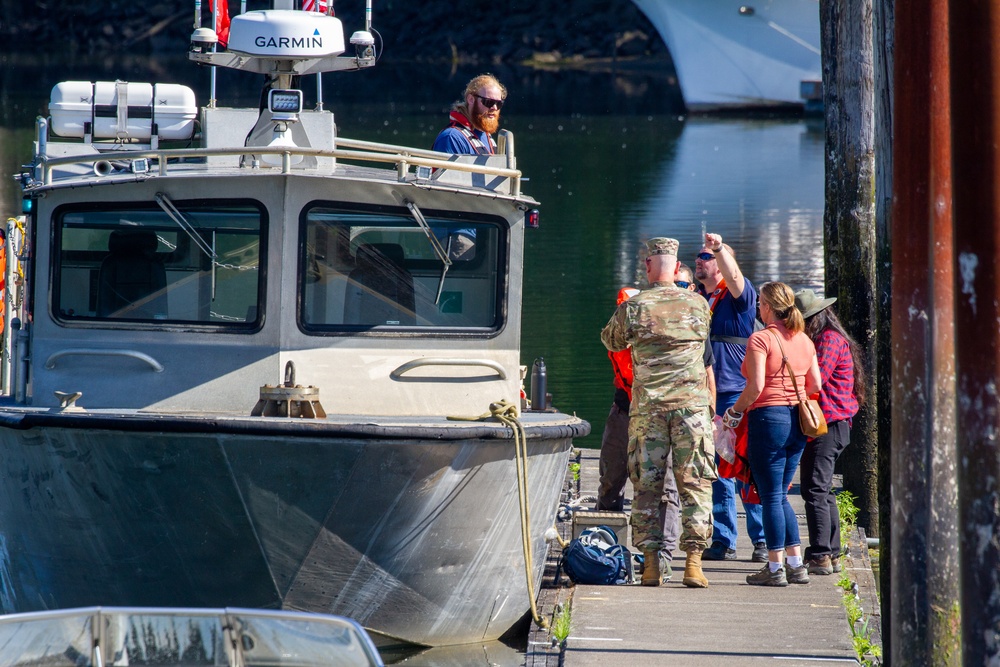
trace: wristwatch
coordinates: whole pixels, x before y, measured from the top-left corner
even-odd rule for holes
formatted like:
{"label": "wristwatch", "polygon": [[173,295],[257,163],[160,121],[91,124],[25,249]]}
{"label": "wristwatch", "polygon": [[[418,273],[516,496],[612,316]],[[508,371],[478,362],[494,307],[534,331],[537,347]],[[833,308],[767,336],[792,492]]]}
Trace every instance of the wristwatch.
{"label": "wristwatch", "polygon": [[734,429],[738,426],[743,416],[743,412],[738,412],[729,407],[722,416],[722,421],[723,425],[729,428]]}

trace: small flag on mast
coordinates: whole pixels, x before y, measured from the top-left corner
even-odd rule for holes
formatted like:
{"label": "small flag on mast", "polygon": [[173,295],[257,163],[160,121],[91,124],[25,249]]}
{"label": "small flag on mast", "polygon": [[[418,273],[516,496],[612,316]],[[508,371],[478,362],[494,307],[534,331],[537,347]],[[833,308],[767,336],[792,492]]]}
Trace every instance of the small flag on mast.
{"label": "small flag on mast", "polygon": [[[228,9],[228,0],[219,0],[219,6],[216,21],[214,28],[218,38],[219,45],[223,48],[227,47],[230,28],[230,17]],[[214,13],[215,9],[214,4],[215,0],[209,0],[209,10]]]}
{"label": "small flag on mast", "polygon": [[332,0],[303,0],[302,9],[306,11],[316,12],[325,14],[329,13],[331,14],[334,12],[328,10],[332,5]]}

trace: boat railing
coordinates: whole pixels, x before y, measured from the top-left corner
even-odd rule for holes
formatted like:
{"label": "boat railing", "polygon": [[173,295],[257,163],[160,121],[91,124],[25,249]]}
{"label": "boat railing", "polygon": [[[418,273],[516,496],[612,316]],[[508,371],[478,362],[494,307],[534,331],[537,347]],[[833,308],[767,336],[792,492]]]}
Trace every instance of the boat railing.
{"label": "boat railing", "polygon": [[[362,162],[394,165],[398,181],[418,180],[430,182],[441,176],[436,171],[458,171],[510,179],[509,193],[514,197],[520,197],[521,172],[515,168],[512,150],[506,151],[506,166],[502,167],[458,159],[472,156],[454,156],[434,151],[341,138],[337,138],[337,148],[328,149],[288,146],[264,146],[220,148],[185,148],[129,149],[63,156],[53,156],[42,154],[36,155],[36,177],[43,185],[52,185],[55,168],[73,165],[110,165],[116,161],[132,163],[138,160],[156,161],[159,176],[166,176],[172,168],[190,167],[190,163],[177,163],[177,159],[196,159],[213,157],[261,155],[276,155],[281,157],[280,174],[292,173],[293,157],[321,157]],[[512,149],[512,137],[508,133],[509,148]]]}
{"label": "boat railing", "polygon": [[[337,144],[345,148],[376,152],[395,153],[404,152],[412,156],[423,157],[430,159],[441,159],[448,154],[428,149],[410,148],[403,148],[397,145],[338,137]],[[503,154],[507,159],[507,168],[515,169],[513,137],[513,133],[508,130],[501,130],[498,135],[499,143],[497,154]]]}

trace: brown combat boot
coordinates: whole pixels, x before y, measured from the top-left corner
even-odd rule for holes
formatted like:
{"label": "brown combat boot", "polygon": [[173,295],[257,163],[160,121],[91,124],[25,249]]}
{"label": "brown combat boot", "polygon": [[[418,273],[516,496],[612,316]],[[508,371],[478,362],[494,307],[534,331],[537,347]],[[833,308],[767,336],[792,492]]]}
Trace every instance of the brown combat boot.
{"label": "brown combat boot", "polygon": [[644,586],[661,586],[660,559],[658,550],[643,550],[644,559],[641,583]]}
{"label": "brown combat boot", "polygon": [[707,579],[703,574],[701,565],[702,555],[700,550],[693,550],[687,554],[683,580],[683,584],[689,587],[706,588],[710,585]]}

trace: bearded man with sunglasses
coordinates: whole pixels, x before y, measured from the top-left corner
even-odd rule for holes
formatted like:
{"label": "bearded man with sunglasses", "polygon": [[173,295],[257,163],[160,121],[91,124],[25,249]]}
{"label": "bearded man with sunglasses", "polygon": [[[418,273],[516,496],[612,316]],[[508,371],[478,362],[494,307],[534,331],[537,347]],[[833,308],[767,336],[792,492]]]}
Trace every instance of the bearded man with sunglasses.
{"label": "bearded man with sunglasses", "polygon": [[[497,145],[491,135],[498,130],[500,112],[507,94],[506,88],[491,74],[486,73],[475,77],[466,85],[464,99],[454,103],[449,115],[449,125],[439,133],[432,146],[433,150],[451,154],[490,155],[495,153]],[[454,260],[471,260],[475,254],[475,230],[470,227],[445,231],[435,229],[435,233],[447,249],[449,257]]]}
{"label": "bearded man with sunglasses", "polygon": [[505,87],[491,74],[486,73],[473,78],[466,86],[463,99],[454,104],[449,115],[449,125],[439,133],[432,147],[433,150],[454,154],[477,154],[482,155],[495,153],[496,144],[491,135],[498,131],[500,112],[507,94]]}
{"label": "bearded man with sunglasses", "polygon": [[[695,260],[695,278],[699,281],[698,292],[708,300],[712,316],[710,331],[710,339],[716,361],[715,371],[716,387],[716,414],[722,415],[733,405],[745,386],[746,381],[741,372],[741,367],[746,351],[747,338],[755,331],[758,296],[755,287],[741,272],[731,247],[723,243],[720,235],[706,232],[704,244]],[[712,544],[703,554],[703,560],[735,560],[738,530],[736,506],[736,496],[743,484],[737,480],[720,476],[712,483],[713,511],[713,531]],[[744,503],[747,532],[754,546],[751,558],[752,562],[766,562],[768,557],[764,535],[761,505]]]}

